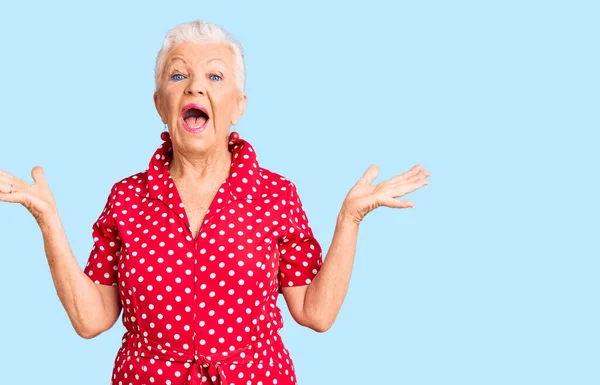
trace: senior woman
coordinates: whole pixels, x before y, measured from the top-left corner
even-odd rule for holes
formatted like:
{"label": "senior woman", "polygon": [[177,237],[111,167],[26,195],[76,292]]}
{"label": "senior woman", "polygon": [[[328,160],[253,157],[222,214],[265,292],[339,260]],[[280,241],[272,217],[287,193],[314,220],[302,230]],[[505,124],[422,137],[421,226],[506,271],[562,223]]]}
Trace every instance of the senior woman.
{"label": "senior woman", "polygon": [[56,290],[77,334],[90,339],[112,327],[123,309],[122,321],[126,329],[111,378],[114,385],[165,384],[296,385],[293,362],[278,333],[284,323],[276,300],[281,292],[295,322],[322,333],[332,326],[345,297],[350,280],[359,224],[367,213],[380,206],[399,208],[413,207],[412,202],[394,199],[426,185],[429,173],[420,166],[373,186],[379,170],[373,165],[347,194],[338,217],[334,236],[324,263],[319,242],[315,239],[294,184],[286,178],[259,165],[252,146],[229,129],[240,120],[246,105],[244,64],[241,46],[231,36],[214,24],[196,21],[170,29],[156,62],[154,103],[168,131],[161,134],[163,141],[150,160],[148,169],[115,183],[104,208],[93,228],[94,247],[83,271],[71,251],[50,190],[40,167],[32,169],[33,185],[0,171],[0,201],[21,203],[35,216],[43,235],[45,250]]}

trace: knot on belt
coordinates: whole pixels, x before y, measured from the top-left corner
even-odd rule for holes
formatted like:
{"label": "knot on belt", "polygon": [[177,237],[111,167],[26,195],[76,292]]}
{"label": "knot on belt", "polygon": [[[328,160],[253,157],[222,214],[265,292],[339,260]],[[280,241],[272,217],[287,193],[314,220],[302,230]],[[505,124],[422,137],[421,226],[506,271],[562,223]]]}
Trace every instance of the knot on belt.
{"label": "knot on belt", "polygon": [[194,385],[201,384],[202,375],[206,375],[210,384],[217,385],[228,385],[226,376],[222,369],[223,365],[235,365],[248,363],[252,361],[252,349],[250,344],[231,352],[228,352],[206,356],[196,356],[191,363],[191,367],[186,380],[185,385]]}

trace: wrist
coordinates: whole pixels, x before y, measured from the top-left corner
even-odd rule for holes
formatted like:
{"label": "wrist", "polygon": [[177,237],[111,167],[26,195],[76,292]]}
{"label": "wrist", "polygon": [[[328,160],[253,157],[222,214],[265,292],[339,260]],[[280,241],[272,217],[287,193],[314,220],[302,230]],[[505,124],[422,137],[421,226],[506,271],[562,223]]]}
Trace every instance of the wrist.
{"label": "wrist", "polygon": [[60,225],[60,221],[57,209],[53,207],[42,212],[35,218],[42,231],[46,231],[56,227],[58,225]]}
{"label": "wrist", "polygon": [[351,214],[344,205],[338,214],[337,223],[338,225],[347,226],[357,226],[359,225],[361,221],[356,216]]}

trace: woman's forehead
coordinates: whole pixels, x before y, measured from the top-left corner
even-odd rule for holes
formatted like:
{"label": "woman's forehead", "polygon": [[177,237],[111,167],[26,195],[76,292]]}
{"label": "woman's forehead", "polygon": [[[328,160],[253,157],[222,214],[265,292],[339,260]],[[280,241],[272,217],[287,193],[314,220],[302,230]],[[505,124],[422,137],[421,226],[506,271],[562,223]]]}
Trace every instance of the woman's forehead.
{"label": "woman's forehead", "polygon": [[192,66],[196,64],[212,62],[212,61],[221,62],[227,65],[233,66],[234,58],[234,54],[229,44],[221,41],[210,41],[194,42],[187,42],[181,43],[176,46],[170,51],[166,61],[169,64],[179,61]]}

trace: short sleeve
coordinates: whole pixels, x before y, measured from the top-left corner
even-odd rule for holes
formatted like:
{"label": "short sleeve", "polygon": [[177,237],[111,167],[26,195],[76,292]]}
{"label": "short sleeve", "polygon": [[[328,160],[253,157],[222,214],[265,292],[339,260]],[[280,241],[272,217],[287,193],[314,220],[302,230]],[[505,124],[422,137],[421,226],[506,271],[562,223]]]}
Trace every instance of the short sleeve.
{"label": "short sleeve", "polygon": [[321,246],[314,236],[295,185],[291,182],[287,188],[288,193],[283,205],[288,223],[285,233],[279,238],[278,243],[280,253],[279,276],[280,287],[279,292],[281,292],[281,287],[301,286],[310,284],[319,271],[323,263]]}
{"label": "short sleeve", "polygon": [[118,286],[118,262],[121,246],[121,241],[116,224],[114,211],[118,208],[116,201],[118,194],[114,184],[105,206],[101,214],[92,227],[93,247],[89,256],[84,272],[89,278],[97,284]]}

